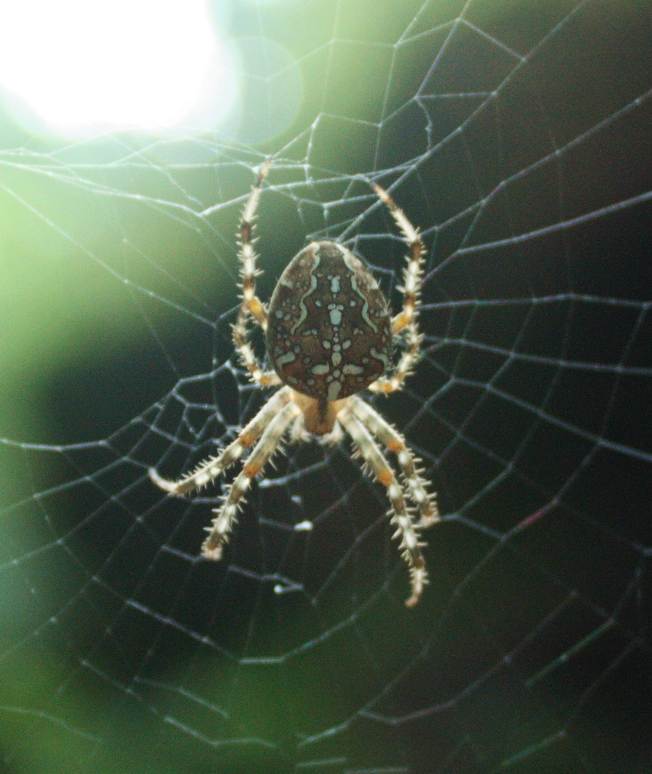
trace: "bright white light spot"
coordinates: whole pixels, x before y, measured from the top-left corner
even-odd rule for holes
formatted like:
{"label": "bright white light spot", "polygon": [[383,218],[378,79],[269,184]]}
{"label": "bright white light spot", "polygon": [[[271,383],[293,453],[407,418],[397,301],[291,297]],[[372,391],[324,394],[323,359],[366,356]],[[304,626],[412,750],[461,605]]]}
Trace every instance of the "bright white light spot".
{"label": "bright white light spot", "polygon": [[178,127],[203,129],[214,128],[230,109],[237,87],[234,68],[223,42],[219,40],[205,0],[56,0],[20,0],[20,2],[0,3],[0,85],[17,97],[50,128],[66,134],[85,134],[119,129],[162,130]]}

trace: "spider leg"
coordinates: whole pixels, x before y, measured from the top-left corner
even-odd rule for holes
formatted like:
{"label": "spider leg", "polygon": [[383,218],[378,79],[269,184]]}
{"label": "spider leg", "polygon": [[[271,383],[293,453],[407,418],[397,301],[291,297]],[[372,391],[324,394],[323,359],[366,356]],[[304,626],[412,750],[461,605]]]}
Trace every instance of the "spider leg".
{"label": "spider leg", "polygon": [[150,479],[161,489],[175,496],[179,496],[200,488],[215,480],[219,475],[237,461],[246,449],[251,447],[269,425],[282,407],[286,406],[290,400],[291,392],[289,388],[285,387],[275,393],[244,428],[235,440],[214,456],[201,463],[194,471],[183,476],[178,481],[165,480],[154,468],[150,468],[149,473]]}
{"label": "spider leg", "polygon": [[427,482],[421,475],[418,466],[421,462],[413,453],[406,443],[404,437],[371,406],[357,396],[351,396],[353,413],[368,430],[391,452],[395,454],[403,475],[405,488],[410,498],[417,508],[420,516],[419,528],[427,528],[439,521],[439,514],[434,494],[430,493],[426,488]]}
{"label": "spider leg", "polygon": [[274,370],[264,370],[261,366],[249,341],[247,324],[248,308],[243,304],[239,310],[238,316],[236,322],[233,326],[232,331],[234,345],[238,352],[242,365],[248,372],[252,380],[262,387],[278,386],[282,382]]}
{"label": "spider leg", "polygon": [[419,531],[407,509],[404,493],[392,470],[378,446],[364,425],[349,408],[345,407],[338,415],[338,420],[351,437],[356,448],[366,464],[364,469],[374,475],[379,482],[385,486],[390,503],[391,523],[397,527],[393,537],[400,538],[400,548],[402,557],[407,564],[410,571],[411,595],[404,603],[410,608],[417,604],[422,594],[424,586],[427,582],[427,569],[421,549],[424,544],[419,541]]}
{"label": "spider leg", "polygon": [[415,322],[411,321],[403,329],[400,335],[404,336],[408,345],[401,355],[397,364],[390,376],[383,376],[369,385],[368,389],[373,392],[387,394],[400,390],[403,386],[408,376],[413,372],[414,368],[420,357],[420,351],[423,335],[419,333]]}
{"label": "spider leg", "polygon": [[[423,267],[425,247],[417,229],[413,226],[403,211],[394,201],[390,194],[374,181],[371,186],[380,199],[388,208],[400,231],[408,247],[408,252],[403,277],[403,287],[399,288],[403,294],[403,310],[392,319],[392,332],[396,334],[401,332],[408,326],[416,323],[420,305],[420,296],[423,278]],[[415,325],[414,335],[419,336]]]}
{"label": "spider leg", "polygon": [[260,168],[257,179],[246,202],[242,212],[239,228],[239,244],[240,280],[242,287],[242,301],[236,322],[232,329],[233,342],[239,354],[242,363],[253,381],[263,387],[275,386],[281,383],[275,371],[265,371],[259,363],[249,341],[248,322],[249,315],[259,324],[263,331],[267,329],[267,310],[256,294],[255,279],[260,272],[256,267],[256,255],[254,250],[255,236],[255,217],[261,194],[262,185],[267,175],[271,163],[268,159]]}
{"label": "spider leg", "polygon": [[263,468],[280,445],[283,435],[300,411],[295,403],[289,402],[279,411],[275,411],[274,416],[267,426],[244,464],[243,469],[233,481],[221,506],[213,511],[215,516],[210,526],[205,529],[209,533],[202,546],[202,554],[205,558],[216,560],[221,558],[222,546],[228,541],[228,537],[235,523],[239,506],[243,503],[243,498],[253,479]]}
{"label": "spider leg", "polygon": [[257,178],[243,209],[240,220],[239,229],[239,244],[240,278],[242,286],[242,304],[265,331],[267,327],[267,311],[265,306],[256,295],[255,278],[260,273],[256,266],[256,256],[254,248],[255,240],[255,220],[263,183],[271,165],[271,160],[267,160],[260,166]]}

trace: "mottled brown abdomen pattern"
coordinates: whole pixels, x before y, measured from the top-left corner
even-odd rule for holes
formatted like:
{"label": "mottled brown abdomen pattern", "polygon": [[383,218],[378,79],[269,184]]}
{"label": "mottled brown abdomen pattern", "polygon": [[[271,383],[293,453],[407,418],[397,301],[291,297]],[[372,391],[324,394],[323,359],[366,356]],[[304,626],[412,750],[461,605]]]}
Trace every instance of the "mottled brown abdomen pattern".
{"label": "mottled brown abdomen pattern", "polygon": [[346,397],[365,388],[391,367],[391,322],[387,301],[366,266],[346,248],[334,242],[323,241],[310,244],[292,259],[278,281],[270,303],[267,336],[267,350],[273,366],[283,382],[300,392],[323,401],[332,401]]}

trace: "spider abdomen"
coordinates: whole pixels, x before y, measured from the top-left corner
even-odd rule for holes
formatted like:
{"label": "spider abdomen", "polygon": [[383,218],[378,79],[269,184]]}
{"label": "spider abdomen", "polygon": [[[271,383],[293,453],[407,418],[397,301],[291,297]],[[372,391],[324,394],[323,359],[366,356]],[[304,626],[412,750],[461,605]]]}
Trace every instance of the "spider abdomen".
{"label": "spider abdomen", "polygon": [[273,366],[283,382],[300,392],[322,401],[334,401],[358,392],[383,375],[391,366],[391,322],[387,302],[373,277],[362,261],[336,242],[323,241],[310,244],[295,256],[281,275],[271,298],[267,334],[267,350]]}

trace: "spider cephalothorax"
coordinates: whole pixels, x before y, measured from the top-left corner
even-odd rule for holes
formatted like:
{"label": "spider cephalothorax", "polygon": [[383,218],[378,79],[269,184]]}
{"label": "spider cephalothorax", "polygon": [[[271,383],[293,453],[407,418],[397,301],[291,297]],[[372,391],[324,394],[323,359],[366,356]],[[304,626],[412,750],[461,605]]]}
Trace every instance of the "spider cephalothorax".
{"label": "spider cephalothorax", "polygon": [[[262,387],[281,386],[228,447],[176,482],[163,479],[153,468],[149,473],[154,482],[165,491],[179,496],[207,484],[240,458],[246,449],[252,448],[241,472],[235,479],[216,513],[201,551],[206,558],[219,559],[251,480],[261,471],[291,427],[293,440],[311,432],[329,442],[338,442],[341,428],[348,433],[366,468],[386,488],[391,507],[390,512],[403,556],[410,569],[412,592],[405,604],[416,605],[428,579],[419,532],[439,520],[436,505],[418,468],[419,461],[407,446],[403,437],[357,394],[364,389],[387,394],[400,389],[418,359],[421,336],[416,329],[424,247],[418,232],[384,189],[372,183],[379,198],[389,209],[410,249],[404,273],[403,310],[392,318],[386,299],[365,264],[345,247],[333,241],[312,242],[293,258],[282,274],[273,293],[268,311],[255,293],[256,257],[253,247],[254,220],[262,186],[270,165],[264,164],[243,210],[240,226],[240,253],[242,301],[233,332],[234,343],[252,380]],[[275,371],[262,370],[247,336],[250,317],[266,332],[267,353]],[[405,337],[405,348],[394,368],[392,362],[393,338]],[[378,444],[396,456],[400,477],[396,476]]]}

